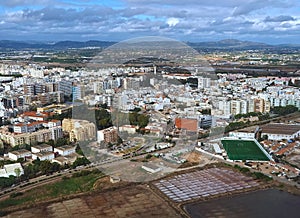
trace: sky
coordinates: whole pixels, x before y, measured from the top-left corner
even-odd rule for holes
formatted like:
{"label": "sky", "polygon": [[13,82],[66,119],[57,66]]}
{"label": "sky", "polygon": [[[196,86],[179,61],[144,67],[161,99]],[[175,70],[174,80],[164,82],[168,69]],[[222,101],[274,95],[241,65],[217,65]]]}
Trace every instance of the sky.
{"label": "sky", "polygon": [[284,43],[295,44],[300,44],[300,0],[103,0],[99,1],[93,0],[0,0],[0,39],[11,40],[56,41],[69,40],[84,41],[93,40],[120,41],[136,37],[149,36],[155,36],[166,37],[182,41],[200,42],[205,41],[216,41],[226,39],[235,39],[260,42],[271,44],[280,44]]}

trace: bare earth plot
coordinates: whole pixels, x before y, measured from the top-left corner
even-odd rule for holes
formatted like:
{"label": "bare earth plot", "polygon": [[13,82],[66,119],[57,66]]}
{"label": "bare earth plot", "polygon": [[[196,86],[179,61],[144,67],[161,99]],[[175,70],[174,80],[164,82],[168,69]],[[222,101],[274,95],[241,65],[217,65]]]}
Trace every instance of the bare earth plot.
{"label": "bare earth plot", "polygon": [[60,218],[62,217],[83,218],[96,217],[125,217],[129,218],[136,217],[140,218],[141,217],[181,217],[176,211],[165,202],[154,194],[149,188],[141,185],[135,185],[137,186],[126,187],[111,191],[95,194],[88,196],[83,196],[72,199],[33,208],[12,213],[7,216],[8,217],[49,217],[56,217]]}

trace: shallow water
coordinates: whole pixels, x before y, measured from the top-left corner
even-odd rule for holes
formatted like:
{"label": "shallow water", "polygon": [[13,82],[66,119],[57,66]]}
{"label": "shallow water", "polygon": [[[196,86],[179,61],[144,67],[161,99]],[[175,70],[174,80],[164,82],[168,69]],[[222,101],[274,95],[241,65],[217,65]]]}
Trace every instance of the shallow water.
{"label": "shallow water", "polygon": [[269,189],[267,190],[262,190],[250,193],[247,193],[236,196],[220,198],[220,199],[211,200],[204,202],[193,203],[185,205],[184,208],[192,218],[196,218],[209,217],[213,218],[218,217],[227,217],[234,218],[232,217],[245,218],[249,217],[262,218],[282,218],[286,217],[291,218],[300,218],[300,196],[292,195],[292,194],[274,189]]}

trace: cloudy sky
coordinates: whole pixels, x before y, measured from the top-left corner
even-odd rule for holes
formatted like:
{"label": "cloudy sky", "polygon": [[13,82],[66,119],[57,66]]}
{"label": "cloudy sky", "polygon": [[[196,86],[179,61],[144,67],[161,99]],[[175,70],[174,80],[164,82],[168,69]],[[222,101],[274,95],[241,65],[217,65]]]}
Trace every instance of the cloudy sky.
{"label": "cloudy sky", "polygon": [[162,36],[184,41],[212,41],[226,39],[236,39],[263,42],[272,44],[287,43],[295,43],[300,44],[300,0],[294,0],[117,0],[113,1],[109,0],[80,0],[76,1],[70,0],[0,0],[0,39],[49,41],[70,40],[86,41],[91,40],[105,40],[118,41],[143,36]]}

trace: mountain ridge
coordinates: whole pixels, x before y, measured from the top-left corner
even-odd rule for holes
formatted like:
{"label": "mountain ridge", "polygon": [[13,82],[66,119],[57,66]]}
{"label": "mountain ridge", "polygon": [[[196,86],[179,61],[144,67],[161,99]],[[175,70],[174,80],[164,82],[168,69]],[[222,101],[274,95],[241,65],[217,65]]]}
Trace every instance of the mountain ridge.
{"label": "mountain ridge", "polygon": [[[68,40],[53,42],[54,43],[46,42],[23,41],[5,40],[0,40],[0,49],[10,49],[14,50],[29,49],[47,49],[51,50],[56,49],[76,49],[93,47],[106,48],[118,42],[111,41],[100,41],[96,40],[82,41],[78,41]],[[245,41],[234,39],[226,39],[218,41],[196,42],[185,42],[190,46],[196,48],[219,49],[266,49],[287,48],[300,48],[300,44],[284,44],[272,45],[265,43],[249,41]]]}

